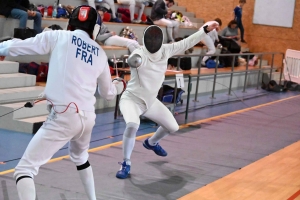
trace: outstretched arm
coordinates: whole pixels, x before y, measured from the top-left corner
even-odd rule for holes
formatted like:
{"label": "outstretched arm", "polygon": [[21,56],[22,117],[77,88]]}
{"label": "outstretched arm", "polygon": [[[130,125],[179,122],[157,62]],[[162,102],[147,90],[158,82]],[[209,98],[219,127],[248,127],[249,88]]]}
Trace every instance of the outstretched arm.
{"label": "outstretched arm", "polygon": [[218,24],[216,23],[210,24],[212,25],[202,27],[200,30],[186,38],[178,42],[177,42],[170,44],[165,44],[166,54],[167,52],[168,57],[171,57],[189,49],[194,46],[198,43],[204,38],[206,34],[216,28],[218,28]]}
{"label": "outstretched arm", "polygon": [[38,34],[34,37],[24,40],[16,39],[10,40],[0,43],[0,56],[10,56],[29,55],[42,55],[50,53],[51,51],[54,47],[56,43],[57,39],[57,33],[59,32],[53,31],[49,31]]}

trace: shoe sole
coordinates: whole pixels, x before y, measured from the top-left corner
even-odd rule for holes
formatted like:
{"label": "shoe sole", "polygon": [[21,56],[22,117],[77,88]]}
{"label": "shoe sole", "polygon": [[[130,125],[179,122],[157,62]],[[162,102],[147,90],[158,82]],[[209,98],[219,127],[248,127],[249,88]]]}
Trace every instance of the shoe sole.
{"label": "shoe sole", "polygon": [[121,179],[125,179],[130,177],[130,171],[126,177],[118,177],[116,174],[116,178]]}

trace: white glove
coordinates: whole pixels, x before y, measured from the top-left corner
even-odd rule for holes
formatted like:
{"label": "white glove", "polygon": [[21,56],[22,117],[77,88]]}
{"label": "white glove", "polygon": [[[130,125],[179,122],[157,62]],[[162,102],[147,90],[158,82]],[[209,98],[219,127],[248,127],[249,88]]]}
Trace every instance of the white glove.
{"label": "white glove", "polygon": [[112,83],[114,84],[117,90],[117,94],[119,95],[120,94],[124,91],[125,91],[126,87],[126,85],[125,81],[121,78],[117,78],[113,79]]}

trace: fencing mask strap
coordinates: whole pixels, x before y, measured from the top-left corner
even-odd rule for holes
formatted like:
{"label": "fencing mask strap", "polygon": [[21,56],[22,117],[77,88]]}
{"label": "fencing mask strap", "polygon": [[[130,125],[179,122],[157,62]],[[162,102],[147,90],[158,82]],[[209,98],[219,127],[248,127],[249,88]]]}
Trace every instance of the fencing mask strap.
{"label": "fencing mask strap", "polygon": [[145,47],[148,51],[148,52],[153,53],[151,54],[158,52],[161,47],[163,43],[163,33],[160,27],[159,27],[155,25],[150,25],[152,26],[147,27],[144,32],[143,42]]}

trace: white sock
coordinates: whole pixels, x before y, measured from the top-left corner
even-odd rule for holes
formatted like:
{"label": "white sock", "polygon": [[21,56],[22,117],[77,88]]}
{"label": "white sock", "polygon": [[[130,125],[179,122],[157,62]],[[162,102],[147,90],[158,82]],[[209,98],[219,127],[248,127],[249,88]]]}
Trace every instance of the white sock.
{"label": "white sock", "polygon": [[161,139],[168,135],[169,135],[169,131],[165,130],[164,128],[160,126],[157,130],[153,136],[148,139],[149,144],[153,146],[157,144]]}
{"label": "white sock", "polygon": [[134,123],[132,122],[128,122],[130,123],[126,124],[126,128],[124,132],[123,139],[123,158],[125,162],[126,160],[126,164],[131,165],[131,163],[130,159],[135,143],[135,138],[137,130],[138,130],[139,124]]}
{"label": "white sock", "polygon": [[[80,174],[80,178],[84,186],[84,188],[89,199],[90,200],[96,200],[96,196],[95,189],[93,173],[92,168],[91,166],[86,167],[88,168],[78,170],[79,176]],[[88,166],[89,164],[87,160]],[[81,166],[83,166],[82,164]],[[78,169],[78,165],[77,168]]]}
{"label": "white sock", "polygon": [[36,195],[34,182],[32,178],[27,176],[17,181],[17,187],[19,198],[21,200],[34,200],[36,199]]}

